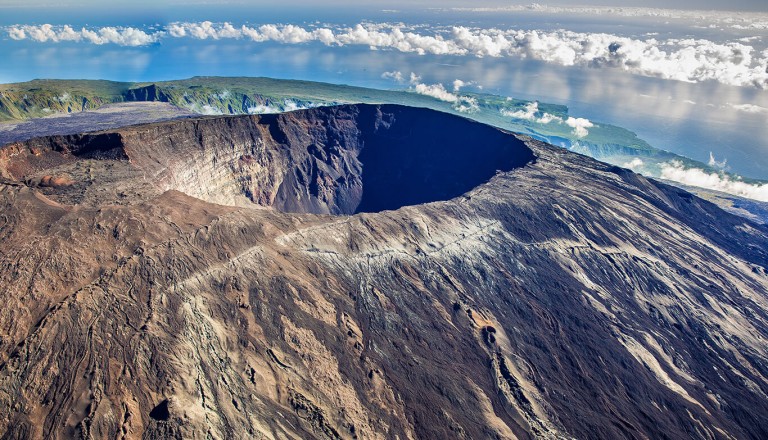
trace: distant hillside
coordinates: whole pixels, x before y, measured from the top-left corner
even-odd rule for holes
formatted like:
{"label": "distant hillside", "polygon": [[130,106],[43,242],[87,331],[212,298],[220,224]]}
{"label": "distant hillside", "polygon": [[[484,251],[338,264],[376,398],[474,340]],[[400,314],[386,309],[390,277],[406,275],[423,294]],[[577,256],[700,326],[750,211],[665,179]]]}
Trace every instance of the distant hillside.
{"label": "distant hillside", "polygon": [[[658,177],[661,164],[674,160],[683,164],[686,168],[695,167],[710,172],[718,171],[703,163],[653,147],[629,130],[593,120],[587,134],[576,135],[574,128],[565,123],[548,123],[546,117],[523,118],[533,102],[486,94],[460,93],[463,101],[449,102],[411,91],[384,90],[306,81],[242,77],[195,77],[183,80],[143,83],[79,80],[35,80],[30,82],[0,85],[0,121],[18,121],[61,113],[71,113],[97,109],[106,104],[125,102],[166,102],[195,113],[210,115],[275,113],[305,108],[347,103],[396,104],[428,108],[463,116],[514,132],[526,134],[543,141],[623,167],[634,158],[642,158],[644,174]],[[571,117],[566,106],[536,102],[537,113],[562,122]]]}

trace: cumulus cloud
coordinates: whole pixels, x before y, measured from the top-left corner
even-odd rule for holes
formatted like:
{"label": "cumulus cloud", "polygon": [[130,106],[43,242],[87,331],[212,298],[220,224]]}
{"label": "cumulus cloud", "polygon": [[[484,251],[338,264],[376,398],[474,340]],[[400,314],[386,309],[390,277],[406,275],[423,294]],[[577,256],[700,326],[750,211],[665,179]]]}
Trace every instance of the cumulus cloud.
{"label": "cumulus cloud", "polygon": [[537,122],[544,124],[548,124],[552,122],[556,122],[561,123],[564,121],[560,117],[544,112],[540,118],[538,118]]}
{"label": "cumulus cloud", "polygon": [[592,122],[585,118],[577,118],[569,117],[564,123],[575,130],[572,131],[572,134],[579,138],[586,137],[589,133],[587,129],[594,126]]}
{"label": "cumulus cloud", "polygon": [[[442,101],[452,103],[452,108],[457,111],[463,113],[473,113],[479,110],[479,104],[475,97],[458,94],[461,88],[468,85],[475,84],[474,81],[464,81],[458,78],[452,82],[453,89],[450,92],[442,83],[428,84],[421,82],[422,78],[412,71],[408,77],[409,90],[422,95],[429,96]],[[405,75],[399,71],[388,71],[381,74],[381,78],[388,79],[401,83],[405,83]]]}
{"label": "cumulus cloud", "polygon": [[419,83],[414,85],[414,91],[419,94],[430,96],[440,100],[453,103],[457,102],[460,99],[457,95],[447,91],[443,85],[439,83],[430,85],[422,83]]}
{"label": "cumulus cloud", "polygon": [[5,29],[9,37],[16,40],[53,41],[88,41],[98,44],[146,45],[166,36],[173,38],[219,39],[230,38],[258,42],[270,41],[286,44],[317,42],[330,46],[364,45],[375,51],[384,49],[423,54],[534,59],[565,66],[579,66],[617,68],[634,74],[689,82],[716,81],[729,85],[768,88],[768,50],[758,51],[746,41],[718,43],[704,39],[676,39],[658,40],[650,35],[646,40],[603,33],[584,33],[562,30],[555,31],[489,28],[412,26],[396,23],[362,23],[351,27],[335,26],[328,27],[266,24],[256,27],[204,21],[196,23],[172,23],[163,31],[148,33],[139,29],[109,27],[76,31],[69,26],[14,26]]}
{"label": "cumulus cloud", "polygon": [[479,110],[479,106],[476,98],[462,95],[448,91],[443,84],[439,83],[433,84],[427,84],[414,82],[421,78],[412,73],[411,76],[413,85],[411,90],[419,94],[430,96],[439,100],[452,103],[453,109],[463,113],[473,113]]}
{"label": "cumulus cloud", "polygon": [[[455,92],[459,92],[461,88],[463,88],[469,86],[475,86],[478,84],[474,81],[466,81],[459,79],[455,79],[452,84],[454,93]],[[483,88],[481,87],[477,87],[481,89]]]}
{"label": "cumulus cloud", "polygon": [[174,23],[168,26],[167,32],[174,37],[183,37],[188,36],[200,39],[240,38],[242,35],[242,31],[233,27],[229,22],[219,26],[215,26],[211,21],[204,21],[199,23]]}
{"label": "cumulus cloud", "polygon": [[8,34],[11,39],[19,41],[19,40],[23,40],[27,38],[27,35],[25,31],[22,27],[10,27],[12,28],[8,29]]}
{"label": "cumulus cloud", "polygon": [[661,164],[661,178],[679,182],[688,185],[700,187],[719,191],[760,201],[768,202],[768,184],[753,184],[747,183],[722,173],[709,173],[704,170],[697,168],[685,168],[681,162],[677,161],[670,162]]}
{"label": "cumulus cloud", "polygon": [[547,124],[553,122],[563,123],[563,119],[557,116],[544,112],[540,112],[537,101],[533,101],[526,104],[522,109],[514,110],[501,108],[500,113],[504,116],[531,121],[543,124]]}
{"label": "cumulus cloud", "polygon": [[8,36],[15,40],[31,40],[39,42],[52,42],[56,43],[69,41],[76,42],[87,42],[98,45],[109,44],[115,44],[125,46],[142,46],[155,43],[166,34],[162,31],[148,33],[143,30],[131,27],[103,27],[94,30],[83,28],[78,31],[67,25],[61,26],[55,26],[49,24],[14,26],[7,29]]}
{"label": "cumulus cloud", "polygon": [[567,119],[545,112],[541,112],[538,106],[538,102],[534,101],[528,103],[521,109],[516,110],[500,109],[501,114],[505,116],[529,121],[542,124],[557,123],[566,125],[573,128],[571,134],[579,138],[585,137],[590,133],[587,129],[594,126],[592,122],[585,118],[578,118],[570,117]]}

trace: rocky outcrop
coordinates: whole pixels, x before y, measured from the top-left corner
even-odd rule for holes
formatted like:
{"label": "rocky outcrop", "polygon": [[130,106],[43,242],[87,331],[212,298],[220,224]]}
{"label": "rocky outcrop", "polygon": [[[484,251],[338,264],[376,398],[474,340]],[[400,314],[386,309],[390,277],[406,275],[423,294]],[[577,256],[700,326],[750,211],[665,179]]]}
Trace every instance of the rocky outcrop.
{"label": "rocky outcrop", "polygon": [[[432,111],[394,106],[341,106],[270,116],[201,118],[125,128],[111,132],[33,140],[0,149],[0,301],[0,432],[7,438],[758,438],[768,437],[768,275],[768,229],[722,211],[685,191],[524,137]],[[43,176],[67,177],[72,185],[39,186]]]}
{"label": "rocky outcrop", "polygon": [[123,96],[126,101],[149,101],[170,102],[170,97],[166,92],[155,84],[151,84],[146,86],[133,88],[126,90]]}

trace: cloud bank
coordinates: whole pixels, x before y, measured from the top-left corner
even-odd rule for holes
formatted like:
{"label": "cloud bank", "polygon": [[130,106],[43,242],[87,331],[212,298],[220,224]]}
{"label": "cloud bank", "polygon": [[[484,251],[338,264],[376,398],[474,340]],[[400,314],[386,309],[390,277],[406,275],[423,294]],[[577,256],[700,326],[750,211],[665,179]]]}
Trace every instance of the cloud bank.
{"label": "cloud bank", "polygon": [[614,6],[559,6],[534,3],[527,5],[513,5],[497,7],[462,7],[452,8],[452,10],[467,12],[488,12],[523,13],[528,12],[542,14],[607,16],[614,17],[648,18],[672,20],[680,20],[707,27],[730,27],[736,29],[754,29],[763,30],[768,29],[768,13],[730,11],[710,10],[691,10]]}
{"label": "cloud bank", "polygon": [[758,51],[746,41],[719,43],[703,39],[638,39],[603,33],[583,33],[564,30],[554,31],[432,26],[428,25],[412,26],[396,23],[362,23],[351,27],[337,26],[307,26],[266,24],[257,26],[204,22],[171,23],[161,31],[149,31],[128,27],[123,28],[111,27],[75,30],[70,26],[32,25],[15,25],[5,29],[11,39],[44,42],[72,41],[137,46],[155,43],[164,38],[220,39],[239,39],[256,43],[275,42],[286,44],[320,43],[329,46],[363,45],[375,50],[394,50],[406,53],[484,57],[503,57],[538,60],[559,65],[619,69],[633,74],[688,82],[713,81],[735,86],[752,86],[768,89],[768,50]]}
{"label": "cloud bank", "polygon": [[312,108],[323,104],[321,103],[311,103],[304,105],[298,103],[290,99],[283,99],[282,105],[258,104],[248,107],[247,110],[249,114],[261,114],[280,113]]}
{"label": "cloud bank", "polygon": [[[681,161],[674,160],[660,164],[660,173],[653,172],[648,170],[644,161],[639,158],[634,158],[630,161],[626,162],[620,166],[651,177],[657,177],[691,186],[713,190],[759,201],[768,202],[768,184],[754,184],[741,181],[738,176],[733,176],[720,172],[711,172],[698,168],[686,168]],[[711,152],[708,165],[724,169],[727,161],[717,161]]]}
{"label": "cloud bank", "polygon": [[661,164],[661,178],[678,182],[688,185],[711,189],[764,202],[768,202],[768,184],[752,184],[741,181],[721,173],[709,173],[701,169],[695,168],[690,168],[686,169],[680,161],[672,161],[670,162]]}
{"label": "cloud bank", "polygon": [[69,25],[55,27],[49,24],[37,26],[13,26],[7,29],[8,36],[14,40],[30,40],[40,42],[87,42],[98,45],[109,44],[115,44],[123,46],[142,46],[158,42],[166,33],[162,31],[151,33],[132,27],[104,27],[93,30],[83,28],[76,30]]}
{"label": "cloud bank", "polygon": [[748,113],[758,114],[759,113],[768,113],[768,108],[752,104],[730,104],[729,102],[728,106],[736,110]]}

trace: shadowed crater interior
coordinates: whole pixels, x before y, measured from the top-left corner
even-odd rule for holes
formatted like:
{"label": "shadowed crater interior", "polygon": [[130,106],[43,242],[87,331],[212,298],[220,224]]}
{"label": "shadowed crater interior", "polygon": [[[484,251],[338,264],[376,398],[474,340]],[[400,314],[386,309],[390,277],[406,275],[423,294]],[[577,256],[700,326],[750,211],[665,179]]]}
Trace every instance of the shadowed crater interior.
{"label": "shadowed crater interior", "polygon": [[[287,114],[262,117],[261,122],[270,124],[272,135],[291,150],[292,164],[272,206],[282,211],[343,214],[392,210],[405,206],[445,200],[456,197],[488,181],[498,171],[508,171],[525,165],[534,159],[532,151],[513,135],[490,126],[449,114],[426,109],[387,105],[377,106],[357,105],[314,109]],[[309,136],[295,136],[297,128],[307,128]]]}
{"label": "shadowed crater interior", "polygon": [[169,403],[167,399],[161,402],[151,410],[149,415],[152,419],[160,421],[166,421],[170,419]]}

